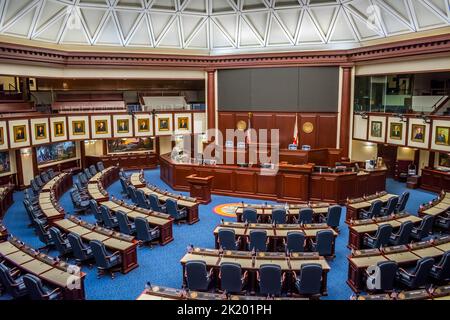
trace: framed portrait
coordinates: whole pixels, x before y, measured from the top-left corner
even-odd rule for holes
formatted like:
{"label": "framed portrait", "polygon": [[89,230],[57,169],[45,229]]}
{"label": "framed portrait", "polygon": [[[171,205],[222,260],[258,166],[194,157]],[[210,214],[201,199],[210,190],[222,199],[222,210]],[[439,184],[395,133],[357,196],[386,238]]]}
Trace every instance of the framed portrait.
{"label": "framed portrait", "polygon": [[177,120],[178,120],[177,123],[178,124],[177,127],[178,130],[183,130],[189,131],[190,124],[189,123],[189,117],[178,117]]}
{"label": "framed portrait", "polygon": [[170,129],[170,118],[158,118],[158,130],[161,131],[169,131]]}
{"label": "framed portrait", "polygon": [[130,129],[129,124],[129,119],[117,119],[116,123],[117,125],[117,133],[129,133]]}
{"label": "framed portrait", "polygon": [[65,134],[64,125],[65,127],[65,122],[63,121],[56,121],[54,122],[53,123],[53,128],[54,136],[57,137],[63,137]]}
{"label": "framed portrait", "polygon": [[383,123],[380,121],[372,121],[371,124],[371,129],[370,127],[371,132],[371,136],[377,138],[381,138],[382,136],[382,129]]}
{"label": "framed portrait", "polygon": [[437,126],[435,130],[435,144],[437,145],[448,146],[450,145],[449,140],[450,127]]}
{"label": "framed portrait", "polygon": [[95,120],[95,133],[98,134],[108,134],[108,124],[107,120]]}
{"label": "framed portrait", "polygon": [[72,121],[72,134],[75,135],[85,135],[86,133],[86,122],[83,120],[74,120],[76,121]]}
{"label": "framed portrait", "polygon": [[26,142],[27,140],[26,130],[26,126],[24,125],[15,125],[17,126],[13,126],[13,135],[14,141],[15,143]]}
{"label": "framed portrait", "polygon": [[138,127],[138,132],[149,132],[150,130],[150,119],[146,118],[141,118],[143,119],[137,119]]}
{"label": "framed portrait", "polygon": [[0,127],[0,145],[3,145],[5,143],[4,128],[2,127]]}
{"label": "framed portrait", "polygon": [[424,143],[425,139],[426,129],[426,125],[412,124],[411,131],[411,141],[420,143]]}
{"label": "framed portrait", "polygon": [[3,150],[8,149],[8,144],[9,146],[8,139],[7,134],[8,134],[7,130],[7,126],[6,121],[0,121],[0,150]]}
{"label": "framed portrait", "polygon": [[389,138],[391,139],[398,140],[402,140],[403,132],[403,123],[397,122],[392,122],[390,123]]}
{"label": "framed portrait", "polygon": [[38,140],[42,140],[47,138],[47,124],[45,123],[35,123],[34,125],[35,139]]}

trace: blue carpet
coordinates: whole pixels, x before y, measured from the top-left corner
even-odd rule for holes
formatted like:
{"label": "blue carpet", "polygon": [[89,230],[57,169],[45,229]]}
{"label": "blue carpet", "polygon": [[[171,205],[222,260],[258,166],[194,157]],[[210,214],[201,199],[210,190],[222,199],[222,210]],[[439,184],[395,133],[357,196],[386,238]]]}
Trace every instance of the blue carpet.
{"label": "blue carpet", "polygon": [[[214,237],[212,232],[216,225],[220,223],[221,219],[232,221],[235,219],[218,216],[213,211],[214,207],[221,204],[239,202],[264,203],[257,200],[213,195],[211,204],[200,206],[200,222],[193,225],[173,225],[174,241],[165,246],[144,247],[138,248],[138,268],[125,275],[118,273],[113,281],[108,275],[97,279],[95,268],[90,269],[84,266],[82,271],[86,273],[85,286],[86,298],[96,300],[102,299],[119,300],[126,300],[135,299],[144,289],[145,282],[149,281],[153,284],[179,288],[182,283],[182,269],[179,261],[189,245],[210,248],[214,248]],[[348,268],[347,257],[350,253],[346,246],[348,239],[348,229],[344,222],[345,218],[345,208],[341,220],[340,234],[337,239],[336,248],[336,258],[330,262],[331,270],[328,276],[328,289],[329,295],[323,299],[343,300],[349,298],[352,292],[346,284]],[[14,197],[14,204],[8,211],[3,221],[10,233],[19,238],[32,247],[36,248],[44,246],[37,238],[32,228],[28,227],[28,218],[22,203],[23,197],[23,192],[15,192]],[[416,214],[420,204],[431,200],[436,194],[420,190],[409,190],[411,195],[407,208],[408,213]],[[145,177],[148,182],[168,191],[174,191],[160,179],[160,171],[157,169],[145,171]],[[387,186],[387,191],[396,194],[401,194],[405,189],[405,185],[388,179]],[[73,212],[73,207],[69,193],[65,193],[59,201],[68,214]],[[117,181],[108,188],[109,195],[122,198],[120,193],[121,187]],[[92,215],[85,215],[80,218],[90,222],[96,221]],[[56,252],[51,250],[50,255],[57,256]],[[3,295],[0,299],[8,299],[8,295]]]}

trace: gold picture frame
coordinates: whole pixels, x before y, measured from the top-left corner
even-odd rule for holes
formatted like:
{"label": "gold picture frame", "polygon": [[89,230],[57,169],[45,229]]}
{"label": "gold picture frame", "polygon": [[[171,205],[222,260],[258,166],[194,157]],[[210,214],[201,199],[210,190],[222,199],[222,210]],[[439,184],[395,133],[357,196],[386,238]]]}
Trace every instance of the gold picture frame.
{"label": "gold picture frame", "polygon": [[2,127],[0,127],[0,145],[4,145],[5,141],[4,134],[4,128]]}
{"label": "gold picture frame", "polygon": [[179,117],[177,120],[178,130],[184,130],[188,131],[190,130],[189,117]]}
{"label": "gold picture frame", "polygon": [[53,123],[53,132],[55,137],[60,137],[64,136],[64,121],[58,121]]}
{"label": "gold picture frame", "polygon": [[85,135],[86,133],[86,124],[85,120],[76,120],[72,121],[72,134],[75,135]]}
{"label": "gold picture frame", "polygon": [[413,124],[412,123],[411,132],[411,141],[415,142],[424,143],[425,141],[426,127],[425,125]]}
{"label": "gold picture frame", "polygon": [[38,140],[42,140],[47,139],[47,127],[46,123],[37,123],[33,125],[35,126],[34,127],[35,139]]}
{"label": "gold picture frame", "polygon": [[437,145],[450,146],[450,138],[449,140],[450,132],[450,127],[437,126],[436,129],[435,140],[435,144]]}
{"label": "gold picture frame", "polygon": [[376,138],[382,138],[383,122],[381,121],[373,121],[371,122],[370,131],[370,136]]}
{"label": "gold picture frame", "polygon": [[403,134],[403,124],[398,122],[391,122],[390,125],[389,135],[390,139],[395,140],[402,140]]}
{"label": "gold picture frame", "polygon": [[27,138],[26,125],[15,125],[17,126],[13,126],[14,141],[15,143],[26,142],[27,140]]}
{"label": "gold picture frame", "polygon": [[146,118],[145,118],[138,119],[138,123],[137,121],[138,127],[138,132],[150,132],[150,119]]}
{"label": "gold picture frame", "polygon": [[98,134],[108,134],[108,122],[105,118],[104,120],[95,120],[95,133]]}
{"label": "gold picture frame", "polygon": [[117,125],[117,133],[129,133],[130,131],[130,123],[129,119],[117,119],[116,123]]}
{"label": "gold picture frame", "polygon": [[170,119],[169,117],[165,117],[163,118],[158,118],[158,127],[159,131],[170,131]]}

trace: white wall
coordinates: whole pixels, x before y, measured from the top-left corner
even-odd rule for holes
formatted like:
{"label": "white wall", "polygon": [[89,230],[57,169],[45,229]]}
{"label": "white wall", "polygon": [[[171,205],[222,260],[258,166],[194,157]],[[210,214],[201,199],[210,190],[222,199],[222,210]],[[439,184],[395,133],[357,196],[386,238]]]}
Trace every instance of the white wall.
{"label": "white wall", "polygon": [[82,143],[85,143],[85,155],[88,156],[99,156],[103,155],[103,140],[90,140]]}
{"label": "white wall", "polygon": [[351,160],[354,161],[363,161],[367,160],[376,159],[377,157],[377,144],[373,143],[356,140],[352,140],[352,149]]}

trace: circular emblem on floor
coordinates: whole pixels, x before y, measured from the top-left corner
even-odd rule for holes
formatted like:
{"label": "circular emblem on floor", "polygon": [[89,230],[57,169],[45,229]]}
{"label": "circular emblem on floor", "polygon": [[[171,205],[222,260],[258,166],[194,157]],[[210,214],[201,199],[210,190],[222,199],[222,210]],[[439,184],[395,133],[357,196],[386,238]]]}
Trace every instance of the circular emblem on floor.
{"label": "circular emblem on floor", "polygon": [[230,217],[236,217],[235,210],[242,204],[238,203],[227,203],[229,204],[224,204],[214,207],[214,213],[215,213],[221,216]]}

